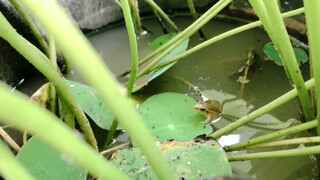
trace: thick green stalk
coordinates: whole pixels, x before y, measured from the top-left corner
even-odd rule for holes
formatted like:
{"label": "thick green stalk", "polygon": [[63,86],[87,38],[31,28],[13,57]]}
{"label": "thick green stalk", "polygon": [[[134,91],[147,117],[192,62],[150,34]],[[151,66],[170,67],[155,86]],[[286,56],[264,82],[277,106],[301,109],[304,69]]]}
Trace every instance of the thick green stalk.
{"label": "thick green stalk", "polygon": [[314,119],[315,117],[313,113],[312,107],[309,95],[305,86],[304,81],[295,56],[292,45],[291,46],[290,40],[283,21],[281,17],[280,11],[276,0],[270,0],[266,3],[264,3],[260,0],[249,0],[264,25],[266,30],[277,48],[283,63],[283,67],[284,67],[288,77],[289,81],[292,82],[298,91],[298,96],[305,116],[308,121]]}
{"label": "thick green stalk", "polygon": [[320,154],[320,146],[313,146],[311,147],[299,148],[297,149],[283,150],[268,152],[253,153],[247,154],[241,154],[229,155],[228,158],[229,161],[240,161],[256,159],[278,158],[292,157],[303,156],[314,154]]}
{"label": "thick green stalk", "polygon": [[92,47],[89,42],[79,29],[70,21],[66,13],[64,13],[57,3],[49,1],[40,1],[20,0],[41,23],[46,28],[54,35],[57,44],[65,56],[70,59],[81,74],[98,92],[100,96],[115,115],[120,124],[125,128],[130,135],[133,141],[138,145],[156,174],[158,175],[160,179],[176,179],[176,176],[174,175],[166,162],[162,153],[156,145],[155,140],[146,126],[143,122],[139,114],[133,105],[129,102],[127,97],[120,92],[118,83],[110,71],[103,62],[98,54]]}
{"label": "thick green stalk", "polygon": [[48,54],[48,46],[45,40],[40,32],[36,26],[32,19],[24,9],[17,1],[18,0],[9,0],[10,2],[23,18],[26,22],[37,40],[39,43],[41,47],[46,54]]}
{"label": "thick green stalk", "polygon": [[52,65],[52,63],[42,52],[29,42],[17,33],[13,27],[9,23],[0,12],[0,36],[7,41],[22,55],[32,64],[45,76],[51,81],[53,82],[58,92],[69,104],[73,113],[74,113],[77,119],[81,129],[86,137],[88,142],[97,150],[96,140],[93,133],[89,123],[79,104],[76,100],[60,75],[57,71]]}
{"label": "thick green stalk", "polygon": [[178,28],[175,24],[167,15],[153,0],[145,0],[152,8],[153,9],[158,12],[163,19],[166,20],[169,25],[177,32],[179,32],[179,30]]}
{"label": "thick green stalk", "polygon": [[[202,49],[219,41],[231,36],[239,33],[262,25],[261,21],[257,21],[250,23],[233,29],[216,36],[194,47],[179,55],[174,57],[170,60],[167,61],[163,63],[158,64],[158,65],[151,68],[146,71],[146,73],[148,73],[154,70],[162,67],[182,59],[187,56]],[[304,8],[301,8],[288,12],[282,14],[282,18],[284,18],[292,16],[303,13],[304,12]]]}
{"label": "thick green stalk", "polygon": [[246,147],[245,149],[265,148],[268,147],[284,146],[291,145],[303,144],[316,143],[320,143],[320,137],[318,136],[315,137],[306,137],[290,139],[277,141],[270,142],[258,144]]}
{"label": "thick green stalk", "polygon": [[271,140],[276,139],[280,137],[287,136],[287,135],[297,133],[308,129],[315,128],[317,125],[317,120],[313,120],[302,124],[291,127],[277,131],[264,135],[245,141],[229,146],[224,147],[225,151],[232,151],[241,149],[245,149],[245,147],[250,146],[264,142]]}
{"label": "thick green stalk", "polygon": [[131,95],[132,90],[135,83],[136,77],[136,73],[138,69],[138,49],[136,36],[134,28],[133,21],[131,16],[129,4],[127,0],[121,0],[121,3],[125,21],[129,38],[131,53],[131,62],[132,62],[130,78],[127,87],[129,96],[130,95]]}
{"label": "thick green stalk", "polygon": [[[216,139],[226,134],[231,132],[236,129],[246,124],[263,115],[277,108],[293,99],[297,96],[297,90],[293,89],[281,96],[264,106],[256,110],[234,122],[226,126],[211,134],[210,137]],[[305,84],[308,90],[314,87],[314,79],[311,79],[305,83]]]}
{"label": "thick green stalk", "polygon": [[[141,20],[139,12],[138,4],[136,3],[139,3],[135,0],[126,0],[129,1],[130,6],[129,9],[131,9],[131,13],[132,17],[130,16],[133,21],[134,26],[135,24],[135,30],[136,34],[140,35],[142,33],[143,29],[142,30]],[[124,17],[124,18],[126,22],[126,17]],[[124,8],[121,4],[122,9]],[[121,2],[122,5],[122,1],[120,0]],[[130,13],[130,10],[129,11]]]}
{"label": "thick green stalk", "polygon": [[[80,166],[86,169],[93,175],[103,179],[128,179],[128,177],[114,167],[104,159],[100,157],[99,153],[93,149],[87,144],[54,115],[45,109],[29,101],[28,97],[16,91],[14,93],[10,93],[10,88],[0,84],[0,99],[3,101],[0,105],[0,118],[2,122],[12,125],[21,130],[25,130],[40,137],[44,141],[64,154],[68,155],[76,163]],[[0,162],[3,162],[2,157]]]}
{"label": "thick green stalk", "polygon": [[145,63],[155,56],[159,53],[166,49],[170,46],[175,43],[179,40],[183,38],[184,40],[191,36],[191,35],[204,25],[211,19],[226,6],[233,0],[221,0],[219,1],[205,13],[197,20],[180,33],[175,37],[168,42],[151,53],[149,55],[139,62],[139,65],[141,65]]}
{"label": "thick green stalk", "polygon": [[320,27],[320,18],[319,14],[320,10],[320,1],[308,0],[304,0],[304,4],[306,12],[305,11],[307,26],[308,34],[308,38],[310,50],[309,55],[310,53],[310,60],[312,61],[313,67],[313,71],[315,82],[316,101],[318,116],[318,123],[317,132],[319,136],[320,134],[320,123],[319,119],[320,105],[320,50],[319,52],[320,46],[320,35],[319,31]]}
{"label": "thick green stalk", "polygon": [[[57,64],[56,50],[54,38],[50,35],[49,36],[49,50],[48,55],[50,60],[51,60],[53,67],[59,71]],[[51,81],[49,87],[49,93],[50,97],[49,99],[50,109],[52,113],[56,114],[57,110],[57,99],[55,87],[53,83]]]}
{"label": "thick green stalk", "polygon": [[12,153],[8,147],[0,140],[0,160],[1,158],[0,165],[0,175],[4,178],[8,180],[16,180],[20,179],[29,180],[35,180],[35,178],[30,175],[24,167],[17,161]]}
{"label": "thick green stalk", "polygon": [[[189,8],[189,9],[194,20],[197,20],[198,18],[198,16],[195,9],[194,5],[193,0],[187,0],[187,1]],[[205,37],[203,32],[201,28],[198,30],[199,35],[202,40],[205,40]]]}

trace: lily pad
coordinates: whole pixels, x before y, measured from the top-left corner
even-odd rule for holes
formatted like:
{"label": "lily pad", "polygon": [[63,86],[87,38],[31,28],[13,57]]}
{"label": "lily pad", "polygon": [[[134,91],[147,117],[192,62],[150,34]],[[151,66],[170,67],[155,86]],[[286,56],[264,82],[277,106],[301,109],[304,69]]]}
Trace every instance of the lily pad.
{"label": "lily pad", "polygon": [[[219,144],[214,141],[207,142],[203,143],[190,141],[183,143],[174,141],[172,142],[167,142],[160,145],[160,147],[164,153],[166,159],[174,173],[176,173],[180,179],[196,180],[206,178],[214,178],[220,176],[227,175],[231,174],[231,168],[228,162],[227,156]],[[139,149],[134,147],[134,148],[123,150],[118,151],[112,155],[111,162],[115,164],[119,168],[130,176],[135,179],[158,179],[157,177],[147,162],[145,158]]]}
{"label": "lily pad", "polygon": [[[115,118],[113,113],[98,95],[95,89],[89,86],[76,82],[68,80],[64,81],[68,84],[71,91],[80,104],[80,105],[83,110],[100,128],[109,130],[113,121]],[[122,127],[118,127],[119,130]]]}
{"label": "lily pad", "polygon": [[[263,48],[264,53],[266,54],[269,59],[274,61],[277,65],[281,66],[283,65],[280,57],[279,54],[274,45],[272,42],[268,42],[270,43],[265,44]],[[299,66],[303,63],[307,62],[308,60],[308,56],[305,52],[305,51],[299,48],[293,48],[296,58],[297,62]]]}
{"label": "lily pad", "polygon": [[87,171],[79,167],[69,158],[65,155],[60,153],[48,145],[39,138],[35,136],[29,140],[27,144],[22,147],[21,150],[16,157],[35,178],[38,179],[54,180],[59,179],[70,179],[85,180],[87,177]]}
{"label": "lily pad", "polygon": [[175,93],[161,93],[153,96],[149,98],[141,105],[139,109],[143,119],[148,127],[156,138],[158,140],[162,142],[169,140],[187,141],[191,140],[200,135],[206,134],[207,135],[212,132],[212,127],[209,125],[203,125],[202,123],[206,118],[202,115],[193,110],[193,108],[197,102],[190,97],[183,94]]}

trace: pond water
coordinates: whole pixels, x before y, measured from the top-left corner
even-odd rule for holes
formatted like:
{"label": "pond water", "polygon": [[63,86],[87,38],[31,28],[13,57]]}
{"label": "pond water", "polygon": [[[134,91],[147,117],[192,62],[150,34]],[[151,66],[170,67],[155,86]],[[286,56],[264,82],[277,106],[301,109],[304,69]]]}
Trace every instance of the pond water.
{"label": "pond water", "polygon": [[[223,114],[240,117],[268,103],[291,89],[282,67],[276,65],[270,61],[264,61],[264,56],[262,52],[262,48],[264,44],[270,41],[268,37],[261,28],[256,28],[218,42],[195,53],[181,60],[165,73],[153,81],[145,88],[134,95],[137,100],[142,101],[151,95],[163,92],[177,92],[186,94],[198,100],[204,99],[196,90],[183,83],[182,79],[192,84],[199,89],[205,92],[206,98],[220,101],[223,105]],[[317,173],[316,162],[314,158],[309,156],[304,156],[300,157],[245,161],[231,163],[233,172],[237,174],[248,174],[257,179],[261,180],[280,179],[286,180],[297,179],[301,180],[308,179],[317,179]],[[116,77],[130,68],[130,49],[126,29],[122,24],[114,27],[99,31],[88,35],[89,39]],[[240,128],[230,134],[219,139],[219,142],[223,145],[231,144],[274,131],[278,127],[271,127],[267,126],[268,123],[277,123],[282,126],[283,123],[301,121],[299,111],[295,101],[292,101],[271,112],[256,120],[267,124],[263,127],[257,127],[252,123],[246,126]],[[139,38],[139,53],[140,59],[152,51],[147,45],[157,37],[163,33],[158,23],[153,19],[145,19],[142,25],[151,32]],[[241,88],[241,84],[238,80],[239,76],[235,74],[240,67],[245,64],[247,55],[250,48],[254,48],[260,57],[257,62],[258,66],[254,71],[250,71],[248,78],[250,82],[246,84],[242,92]],[[203,29],[205,36],[209,38],[241,25],[240,23],[234,23],[218,21],[210,21]],[[191,19],[183,17],[176,17],[174,20],[180,29],[187,27],[191,23]],[[196,33],[190,40],[189,47],[193,47],[202,41]],[[74,69],[69,79],[85,83]],[[230,123],[230,119],[224,118],[214,126],[218,128],[222,127]],[[303,65],[302,72],[308,76],[307,65]],[[300,133],[289,137],[306,136],[309,133]],[[297,148],[298,146],[281,147],[277,149]],[[272,150],[270,149],[259,149],[258,151]],[[255,152],[251,150],[247,152]]]}

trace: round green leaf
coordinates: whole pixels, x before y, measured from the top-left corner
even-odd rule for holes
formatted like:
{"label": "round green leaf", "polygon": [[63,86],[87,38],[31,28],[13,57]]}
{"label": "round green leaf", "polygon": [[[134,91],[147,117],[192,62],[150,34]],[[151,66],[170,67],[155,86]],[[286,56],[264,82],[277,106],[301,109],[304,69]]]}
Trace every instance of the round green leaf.
{"label": "round green leaf", "polygon": [[[187,142],[181,143],[174,141],[172,142],[168,142],[161,145],[160,146],[164,153],[167,161],[174,172],[178,175],[179,179],[196,180],[206,178],[212,178],[231,174],[231,168],[228,162],[227,156],[219,144],[214,141],[203,143]],[[148,164],[141,152],[138,148],[132,148],[130,149],[122,150],[118,151],[112,156],[111,161],[113,163],[124,172],[135,179],[157,179],[157,177]]]}
{"label": "round green leaf", "polygon": [[[282,62],[278,52],[275,47],[273,43],[271,42],[267,43],[266,43],[263,48],[264,53],[266,54],[269,59],[274,61],[277,65],[282,66]],[[293,48],[296,59],[299,66],[303,63],[307,62],[308,60],[308,56],[305,51],[299,48]]]}
{"label": "round green leaf", "polygon": [[87,171],[81,168],[74,164],[72,160],[65,155],[60,153],[35,136],[29,140],[27,144],[22,147],[21,150],[16,157],[36,179],[54,180],[61,179],[70,179],[85,180],[87,177]]}
{"label": "round green leaf", "polygon": [[161,93],[153,96],[149,98],[141,105],[139,109],[143,119],[148,127],[156,138],[158,140],[162,142],[173,139],[179,141],[187,141],[191,140],[200,135],[206,134],[207,135],[212,132],[212,127],[209,125],[203,125],[202,123],[206,118],[192,109],[194,105],[195,107],[196,101],[190,97],[183,94],[175,93]]}
{"label": "round green leaf", "polygon": [[[64,81],[68,84],[71,91],[80,104],[80,105],[83,110],[100,128],[109,130],[113,121],[115,118],[112,112],[97,94],[96,90],[93,88],[89,86],[76,82],[68,80]],[[122,127],[118,127],[119,130]]]}

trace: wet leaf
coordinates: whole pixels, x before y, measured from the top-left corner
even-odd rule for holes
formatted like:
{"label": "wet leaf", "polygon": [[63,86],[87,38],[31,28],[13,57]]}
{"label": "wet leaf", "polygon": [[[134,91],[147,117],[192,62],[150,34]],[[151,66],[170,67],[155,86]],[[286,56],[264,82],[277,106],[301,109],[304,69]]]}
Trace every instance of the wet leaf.
{"label": "wet leaf", "polygon": [[[108,129],[112,126],[111,125],[114,119],[114,116],[110,109],[107,106],[97,94],[96,90],[93,88],[89,86],[76,82],[68,80],[64,81],[68,84],[71,91],[80,104],[80,105],[83,110],[100,128],[109,130]],[[117,128],[120,129],[120,127]]]}
{"label": "wet leaf", "polygon": [[[282,66],[282,62],[278,52],[275,47],[273,43],[272,42],[268,42],[270,43],[265,44],[263,48],[264,53],[266,54],[269,59],[274,61],[277,65]],[[304,63],[308,61],[308,56],[305,52],[305,51],[299,48],[293,48],[294,50],[295,55],[299,66],[303,63]]]}
{"label": "wet leaf", "polygon": [[16,157],[27,169],[36,179],[56,180],[57,179],[70,179],[85,180],[87,177],[87,171],[81,168],[74,164],[72,160],[65,155],[60,153],[35,136],[29,140],[27,144],[23,146],[21,150]]}
{"label": "wet leaf", "polygon": [[[183,143],[174,141],[172,142],[167,142],[160,145],[160,147],[164,153],[167,161],[173,171],[178,175],[179,179],[198,180],[198,179],[209,178],[231,174],[231,168],[228,162],[227,156],[219,144],[214,141],[204,143],[186,142]],[[140,150],[137,148],[132,148],[130,149],[122,150],[118,151],[112,156],[111,161],[119,168],[130,176],[135,179],[157,179],[157,177],[146,161]]]}
{"label": "wet leaf", "polygon": [[206,134],[207,135],[212,132],[212,127],[209,125],[203,125],[202,123],[206,118],[202,115],[193,110],[193,108],[197,102],[193,99],[183,94],[175,93],[161,93],[153,96],[149,98],[141,105],[139,109],[143,119],[148,127],[156,138],[158,140],[162,142],[173,139],[179,141],[187,141],[191,140],[200,135]]}
{"label": "wet leaf", "polygon": [[176,33],[169,33],[171,34],[166,34],[157,38],[152,42],[151,41],[150,47],[155,50],[156,49],[157,49],[166,43],[171,39],[176,36]]}

